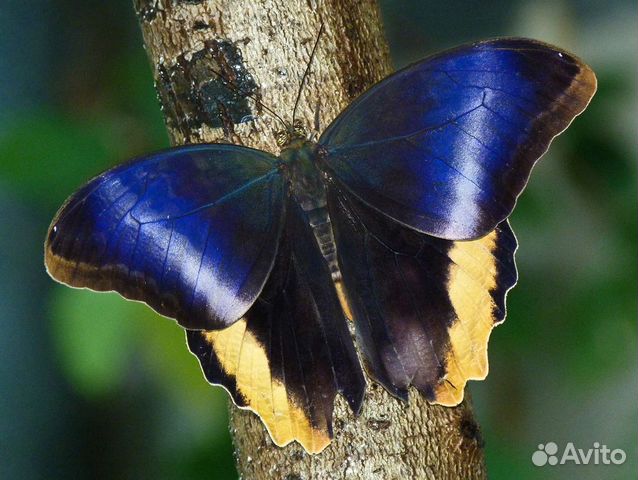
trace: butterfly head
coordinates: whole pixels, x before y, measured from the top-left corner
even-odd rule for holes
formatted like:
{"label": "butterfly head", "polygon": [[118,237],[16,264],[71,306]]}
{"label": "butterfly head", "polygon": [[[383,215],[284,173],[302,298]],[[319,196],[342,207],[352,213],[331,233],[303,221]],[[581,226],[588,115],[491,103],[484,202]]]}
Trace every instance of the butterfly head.
{"label": "butterfly head", "polygon": [[276,141],[278,146],[283,150],[289,147],[293,146],[293,144],[302,143],[308,140],[308,133],[300,120],[295,120],[293,124],[288,126],[283,130],[276,132]]}

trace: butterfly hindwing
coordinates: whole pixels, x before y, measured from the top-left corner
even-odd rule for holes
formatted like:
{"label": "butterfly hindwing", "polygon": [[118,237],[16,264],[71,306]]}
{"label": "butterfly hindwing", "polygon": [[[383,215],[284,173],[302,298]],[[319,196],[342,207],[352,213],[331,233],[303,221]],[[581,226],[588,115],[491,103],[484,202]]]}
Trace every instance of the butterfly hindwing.
{"label": "butterfly hindwing", "polygon": [[230,145],[200,145],[176,148],[138,159],[108,171],[92,180],[65,203],[54,219],[49,231],[45,247],[46,266],[52,277],[71,286],[103,291],[115,290],[126,298],[143,301],[162,314],[175,319],[184,327],[198,329],[218,328],[232,324],[246,312],[262,290],[274,262],[284,219],[286,188],[274,157],[260,151]]}
{"label": "butterfly hindwing", "polygon": [[189,348],[199,358],[205,375],[211,383],[225,385],[237,405],[249,408],[260,415],[276,444],[283,445],[297,439],[308,452],[319,452],[328,445],[332,436],[332,412],[336,392],[343,395],[355,413],[359,411],[364,397],[365,381],[328,267],[308,225],[306,215],[292,199],[287,209],[286,228],[272,274],[262,293],[253,306],[238,323],[224,330],[205,332],[187,332]]}
{"label": "butterfly hindwing", "polygon": [[470,379],[483,379],[487,373],[487,341],[492,328],[505,318],[505,295],[517,280],[514,259],[516,241],[506,220],[484,238],[471,241],[451,241],[430,236],[402,226],[368,206],[337,186],[331,185],[329,197],[329,205],[336,236],[338,258],[349,303],[352,310],[359,342],[369,373],[395,395],[405,399],[409,385],[414,386],[431,401],[446,405],[456,405],[462,400],[465,383]]}
{"label": "butterfly hindwing", "polygon": [[442,238],[455,240],[479,238],[491,231],[510,214],[535,162],[545,152],[553,138],[567,127],[574,117],[584,110],[596,89],[596,79],[590,68],[568,53],[536,41],[521,39],[500,39],[463,46],[437,55],[403,69],[377,84],[352,103],[324,132],[319,141],[324,148],[324,164],[329,173],[352,193],[371,206],[409,227]]}

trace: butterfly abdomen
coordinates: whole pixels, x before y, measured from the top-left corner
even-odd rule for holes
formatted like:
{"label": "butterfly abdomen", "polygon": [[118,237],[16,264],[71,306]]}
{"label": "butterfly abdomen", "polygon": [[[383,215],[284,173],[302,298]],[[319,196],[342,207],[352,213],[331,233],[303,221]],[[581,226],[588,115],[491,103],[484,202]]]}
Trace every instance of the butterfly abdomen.
{"label": "butterfly abdomen", "polygon": [[309,224],[311,227],[322,254],[328,264],[333,280],[336,281],[340,279],[340,273],[337,261],[336,247],[331,220],[326,205],[306,212]]}

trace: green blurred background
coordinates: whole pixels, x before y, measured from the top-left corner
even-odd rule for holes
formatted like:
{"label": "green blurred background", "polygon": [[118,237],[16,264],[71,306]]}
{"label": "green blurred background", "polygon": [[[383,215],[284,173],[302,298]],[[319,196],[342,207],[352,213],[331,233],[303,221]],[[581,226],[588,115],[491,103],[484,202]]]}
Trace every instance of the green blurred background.
{"label": "green blurred background", "polygon": [[[63,199],[92,175],[131,156],[168,146],[151,76],[130,0],[4,0],[0,9],[0,345],[0,479],[73,478],[236,479],[228,429],[225,392],[204,382],[196,359],[187,352],[182,331],[172,322],[157,318],[142,305],[126,302],[113,294],[99,295],[58,286],[45,275],[41,247],[50,220]],[[470,386],[485,438],[488,467],[492,478],[635,478],[637,470],[638,393],[636,315],[636,169],[637,148],[636,58],[638,46],[636,2],[624,0],[496,1],[385,1],[381,2],[386,30],[397,67],[440,49],[466,41],[502,35],[531,36],[570,49],[591,64],[599,78],[599,91],[589,108],[554,145],[537,170],[511,221],[521,244],[517,258],[521,280],[509,296],[508,321],[494,332],[490,346],[491,376]],[[533,467],[530,458],[538,444],[549,441],[588,449],[596,442],[627,451],[627,462],[621,466],[579,466]]]}

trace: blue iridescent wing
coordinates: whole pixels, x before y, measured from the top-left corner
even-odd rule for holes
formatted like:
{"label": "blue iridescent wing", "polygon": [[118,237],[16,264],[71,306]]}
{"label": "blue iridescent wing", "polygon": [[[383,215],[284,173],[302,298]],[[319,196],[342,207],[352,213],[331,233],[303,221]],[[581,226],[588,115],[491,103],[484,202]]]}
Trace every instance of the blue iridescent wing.
{"label": "blue iridescent wing", "polygon": [[437,237],[455,240],[479,238],[491,231],[510,214],[529,177],[533,165],[547,149],[552,139],[566,128],[576,115],[584,110],[596,90],[596,79],[590,68],[573,56],[552,46],[526,39],[500,39],[464,46],[442,53],[403,69],[377,84],[352,103],[328,128],[318,141],[324,148],[323,167],[345,188],[361,200],[404,225]]}
{"label": "blue iridescent wing", "polygon": [[51,276],[67,285],[101,291],[116,291],[126,298],[143,301],[161,314],[176,319],[182,326],[192,329],[210,329],[228,326],[243,316],[261,292],[274,263],[285,216],[286,188],[275,157],[260,151],[231,145],[196,145],[176,148],[141,158],[110,170],[92,180],[67,200],[51,223],[45,246],[45,263]]}
{"label": "blue iridescent wing", "polygon": [[253,306],[241,320],[227,329],[205,332],[187,331],[189,348],[199,359],[205,375],[211,383],[225,385],[237,405],[255,411],[265,423],[275,443],[282,446],[296,439],[309,452],[318,453],[328,445],[332,436],[332,414],[336,392],[343,395],[355,413],[361,409],[365,388],[365,381],[329,269],[316,242],[305,214],[292,198],[287,209],[287,221],[274,268],[264,290]]}

